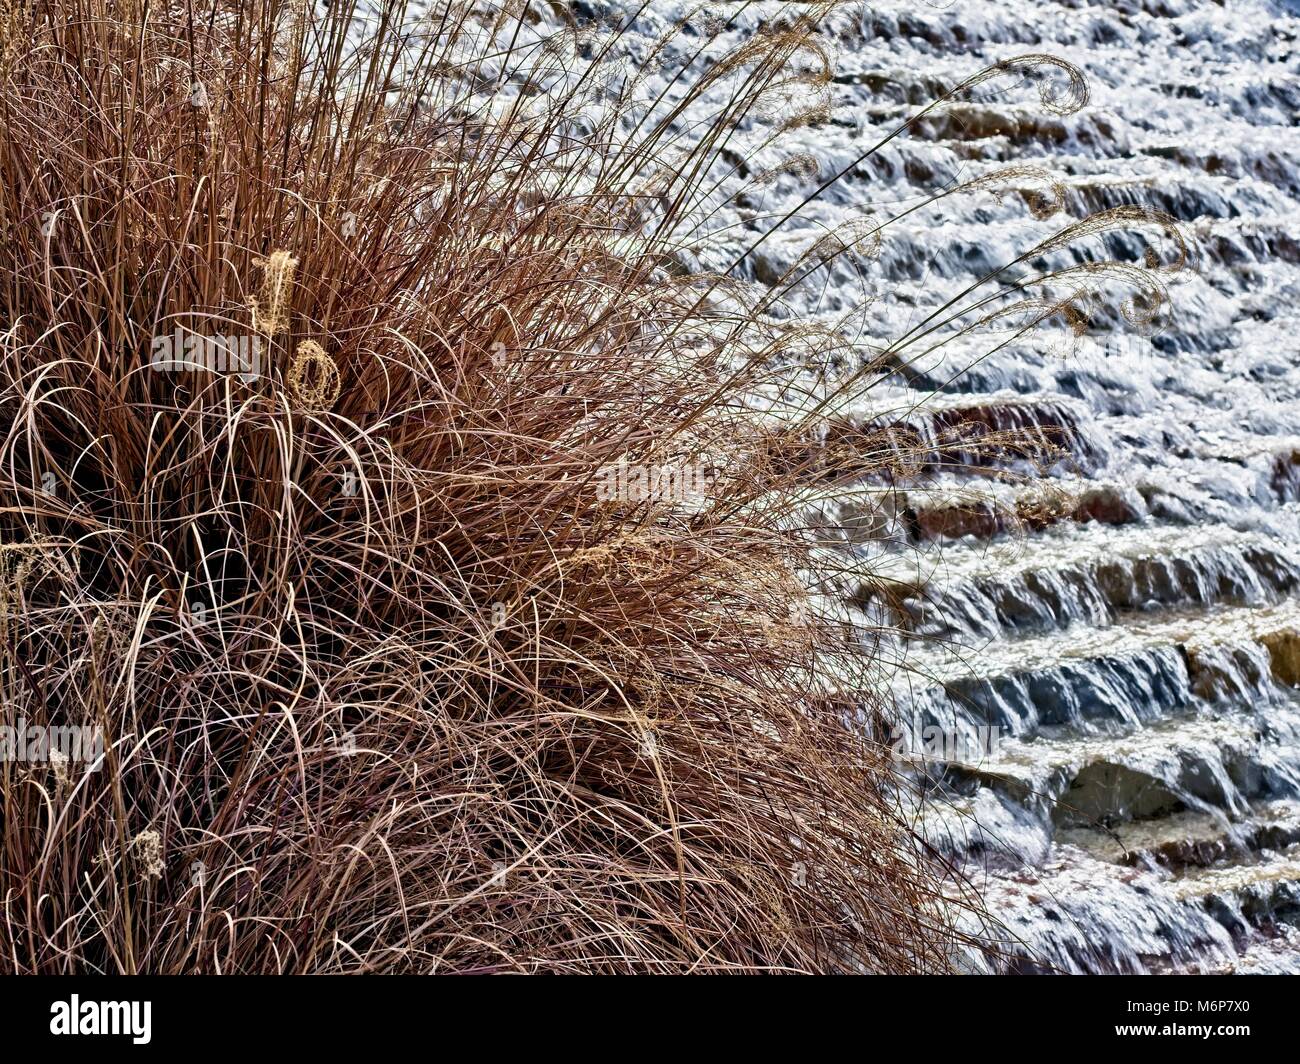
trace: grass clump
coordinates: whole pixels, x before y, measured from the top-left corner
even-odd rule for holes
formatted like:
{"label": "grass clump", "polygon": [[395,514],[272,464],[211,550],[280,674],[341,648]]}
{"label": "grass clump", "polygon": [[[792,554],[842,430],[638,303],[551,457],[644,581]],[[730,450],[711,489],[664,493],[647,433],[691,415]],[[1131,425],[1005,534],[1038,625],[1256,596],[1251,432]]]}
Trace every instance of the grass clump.
{"label": "grass clump", "polygon": [[[542,37],[527,11],[446,7],[413,23],[391,4],[358,48],[348,5],[150,3],[56,0],[11,26],[0,115],[0,407],[0,509],[7,563],[0,672],[7,721],[100,728],[106,749],[94,768],[3,765],[0,956],[16,972],[712,971],[919,970],[949,963],[935,880],[891,802],[884,754],[850,725],[843,699],[816,681],[818,652],[844,653],[843,639],[801,606],[809,546],[776,517],[791,475],[768,460],[772,431],[741,402],[763,360],[730,351],[746,322],[739,302],[672,267],[722,139],[808,39],[799,19],[649,109],[640,127],[589,117],[592,101],[630,101],[637,79],[609,80],[619,26],[593,41],[575,30]],[[682,140],[682,102],[705,106],[727,76],[707,133]]]}

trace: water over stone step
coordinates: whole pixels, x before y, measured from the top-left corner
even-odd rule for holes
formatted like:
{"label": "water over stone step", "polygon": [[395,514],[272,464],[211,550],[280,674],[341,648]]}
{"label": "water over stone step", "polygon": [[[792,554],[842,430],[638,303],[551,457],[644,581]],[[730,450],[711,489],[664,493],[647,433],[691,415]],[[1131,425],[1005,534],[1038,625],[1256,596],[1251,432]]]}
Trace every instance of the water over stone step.
{"label": "water over stone step", "polygon": [[1175,712],[1197,699],[1251,704],[1266,702],[1300,683],[1300,601],[1286,601],[1273,606],[1166,612],[1099,627],[1077,625],[1048,635],[994,641],[980,648],[928,647],[907,650],[907,673],[898,680],[897,693],[905,716],[909,711],[939,725],[978,722],[1000,726],[1012,734],[1031,735],[1044,726],[1062,725],[1081,730],[1118,725],[1134,726]]}
{"label": "water over stone step", "polygon": [[1042,473],[1055,467],[1076,472],[1091,471],[1103,462],[1108,447],[1096,424],[1076,402],[1060,395],[1024,395],[1012,392],[980,394],[896,392],[836,413],[829,421],[824,443],[827,448],[863,454],[866,471],[887,467],[895,477],[917,476],[945,468],[961,468],[966,472],[994,472],[1002,468]]}
{"label": "water over stone step", "polygon": [[1247,864],[1192,868],[1185,877],[1172,877],[1164,869],[1121,868],[1070,845],[1063,845],[1039,868],[998,874],[983,883],[991,911],[1007,923],[1007,954],[994,965],[995,970],[1095,973],[1118,972],[1293,972],[1300,964],[1300,938],[1286,922],[1296,919],[1300,861],[1294,849],[1265,854]]}
{"label": "water over stone step", "polygon": [[1251,929],[1279,922],[1293,922],[1300,918],[1300,843],[1276,852],[1267,852],[1250,862],[1189,869],[1169,886],[1171,895],[1184,903],[1197,903],[1235,935],[1242,936]]}
{"label": "water over stone step", "polygon": [[1136,868],[1119,868],[1069,846],[1058,847],[1039,867],[991,875],[978,882],[992,916],[1003,924],[1002,954],[991,959],[990,968],[998,972],[1137,973],[1198,962],[1225,966],[1238,956],[1231,933],[1205,909],[1173,896],[1159,874]]}
{"label": "water over stone step", "polygon": [[1170,967],[1152,966],[1155,974],[1300,975],[1300,930],[1289,924],[1276,924],[1267,928],[1264,933],[1252,935],[1243,943],[1239,945],[1235,956],[1229,960],[1216,962],[1199,958],[1180,965]]}
{"label": "water over stone step", "polygon": [[897,552],[870,561],[856,595],[860,604],[881,598],[895,607],[906,627],[929,638],[995,636],[1002,631],[1043,629],[1083,622],[1110,624],[1121,611],[1214,604],[1264,605],[1300,587],[1300,549],[1267,534],[1242,532],[1225,525],[1173,526],[1060,525],[1037,536],[972,546],[947,546],[929,551]]}
{"label": "water over stone step", "polygon": [[1057,842],[1076,847],[1099,859],[1130,866],[1178,870],[1191,866],[1206,868],[1252,852],[1285,849],[1300,841],[1300,803],[1289,798],[1258,804],[1245,816],[1234,822],[1225,813],[1185,810],[1154,819],[1122,822],[1109,829],[1079,828],[1062,831],[1057,836]]}
{"label": "water over stone step", "polygon": [[1266,760],[1257,723],[1245,718],[1192,718],[1158,723],[1126,735],[1003,742],[992,756],[973,766],[950,762],[943,767],[950,782],[968,781],[1003,792],[1024,809],[1052,822],[1056,829],[1114,823],[1163,815],[1189,807],[1201,810],[1224,809],[1245,815],[1250,797],[1266,796],[1282,783],[1281,771]]}
{"label": "water over stone step", "polygon": [[1120,524],[1138,520],[1145,514],[1145,503],[1136,489],[1116,483],[1072,477],[1016,482],[992,480],[950,479],[926,485],[892,486],[856,485],[851,488],[838,488],[810,499],[806,510],[810,524],[836,531],[844,543],[884,542],[902,545],[970,538],[988,540],[1003,532],[1035,530],[1066,522]]}
{"label": "water over stone step", "polygon": [[1018,482],[1045,476],[1077,478],[1102,466],[1109,448],[1099,422],[1089,418],[1074,399],[1058,396],[1022,395],[1008,392],[995,394],[929,393],[895,390],[869,403],[860,402],[824,416],[816,434],[784,435],[778,407],[767,416],[775,431],[770,438],[768,460],[787,471],[800,473],[811,487],[823,482],[845,485],[885,482],[891,487],[922,488],[945,472]]}
{"label": "water over stone step", "polygon": [[1182,168],[1199,170],[1211,175],[1224,175],[1235,179],[1249,178],[1271,185],[1293,196],[1300,196],[1300,180],[1294,158],[1288,158],[1286,146],[1278,143],[1277,139],[1244,125],[1238,125],[1233,131],[1237,136],[1217,138],[1213,144],[1184,140],[1169,142],[1152,141],[1138,146],[1137,150],[1157,158],[1172,160]]}

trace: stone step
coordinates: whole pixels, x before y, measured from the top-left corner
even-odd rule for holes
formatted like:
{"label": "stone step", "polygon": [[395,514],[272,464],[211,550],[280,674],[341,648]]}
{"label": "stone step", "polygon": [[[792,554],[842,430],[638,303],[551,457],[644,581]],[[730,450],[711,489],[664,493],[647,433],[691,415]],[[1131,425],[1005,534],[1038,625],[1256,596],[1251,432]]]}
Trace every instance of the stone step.
{"label": "stone step", "polygon": [[1123,612],[1183,606],[1266,605],[1300,586],[1300,550],[1266,533],[1240,532],[1227,525],[1184,526],[1116,525],[1061,526],[1033,537],[923,551],[895,552],[868,561],[856,595],[859,605],[878,599],[892,606],[904,626],[929,638],[996,636],[1002,631],[1057,628],[1080,622],[1110,624]]}
{"label": "stone step", "polygon": [[1099,859],[1130,866],[1182,869],[1191,866],[1203,868],[1239,859],[1242,855],[1266,849],[1276,850],[1286,848],[1300,841],[1300,803],[1290,799],[1280,799],[1255,806],[1247,816],[1232,822],[1225,814],[1186,810],[1155,819],[1125,822],[1106,830],[1091,828],[1066,829],[1058,834],[1057,842],[1074,846]]}

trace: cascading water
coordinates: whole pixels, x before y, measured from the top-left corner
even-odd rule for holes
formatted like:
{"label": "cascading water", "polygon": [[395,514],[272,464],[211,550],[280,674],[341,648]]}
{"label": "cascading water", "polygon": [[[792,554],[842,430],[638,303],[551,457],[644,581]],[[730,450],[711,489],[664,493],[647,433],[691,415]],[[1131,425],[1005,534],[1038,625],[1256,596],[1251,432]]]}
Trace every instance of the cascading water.
{"label": "cascading water", "polygon": [[[1196,246],[1198,266],[1172,286],[1173,318],[1155,337],[1097,332],[1076,341],[1039,333],[978,359],[983,344],[914,362],[874,390],[866,421],[892,406],[916,430],[952,424],[954,411],[993,429],[1044,428],[1060,452],[1037,463],[948,460],[920,484],[890,491],[888,507],[826,497],[822,507],[849,532],[862,572],[854,607],[891,613],[908,632],[898,684],[903,719],[947,732],[996,725],[1001,742],[965,763],[938,758],[926,765],[923,819],[933,844],[960,862],[1003,927],[1003,955],[986,963],[991,970],[1138,971],[1300,971],[1300,606],[1300,315],[1300,247],[1289,228],[1300,206],[1300,18],[1284,4],[1160,0],[1119,4],[1068,3],[873,4],[834,31],[841,47],[832,123],[802,132],[805,149],[828,164],[897,125],[929,93],[1007,55],[1047,51],[1079,65],[1091,81],[1092,103],[1072,116],[1044,116],[1033,100],[968,103],[899,140],[816,209],[827,226],[856,201],[911,198],[1010,160],[1051,168],[1064,184],[1067,217],[1134,203],[1170,212]],[[876,306],[866,323],[882,341],[901,334],[957,290],[1025,246],[1027,223],[995,199],[948,199],[940,212],[890,227],[877,260]],[[800,313],[842,309],[853,293],[819,290]],[[755,275],[780,274],[779,243]],[[799,181],[784,177],[775,190],[796,203]]]}
{"label": "cascading water", "polygon": [[[860,405],[837,415],[846,426],[905,425],[926,454],[921,475],[870,495],[825,491],[818,508],[849,542],[860,578],[848,594],[853,608],[901,627],[899,709],[907,726],[968,734],[995,725],[1000,742],[965,763],[940,757],[924,764],[926,834],[977,886],[997,922],[1001,952],[976,964],[998,971],[1300,971],[1300,604],[1300,246],[1290,228],[1300,209],[1300,24],[1294,4],[1179,1],[1013,3],[875,3],[847,8],[822,34],[838,54],[827,119],[789,131],[770,160],[802,152],[817,163],[781,174],[732,215],[697,265],[724,268],[743,245],[946,87],[1001,59],[1026,53],[1058,54],[1087,73],[1092,102],[1072,115],[1045,114],[1034,92],[974,98],[935,113],[837,182],[741,265],[750,281],[781,277],[817,232],[836,232],[882,206],[893,213],[944,186],[1014,163],[1049,168],[1062,182],[1064,213],[1048,223],[989,193],[953,197],[889,226],[869,271],[831,270],[823,283],[791,289],[780,309],[793,320],[837,319],[872,295],[859,317],[864,335],[884,347],[978,277],[1074,219],[1128,204],[1168,211],[1188,235],[1196,263],[1171,284],[1172,318],[1153,336],[1133,334],[1104,309],[1081,339],[1044,329],[1002,346],[977,333],[879,374]],[[993,457],[942,441],[954,426],[971,425],[1051,443],[1035,452]],[[736,17],[741,32],[754,30],[766,9],[758,4]],[[1141,259],[1120,237],[1108,253]]]}

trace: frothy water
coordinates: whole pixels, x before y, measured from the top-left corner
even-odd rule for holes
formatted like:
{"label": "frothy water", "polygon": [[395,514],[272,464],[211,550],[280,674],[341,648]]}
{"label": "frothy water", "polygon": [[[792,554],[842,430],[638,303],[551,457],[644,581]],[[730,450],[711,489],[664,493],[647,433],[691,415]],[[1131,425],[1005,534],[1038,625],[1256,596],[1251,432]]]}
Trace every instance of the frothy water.
{"label": "frothy water", "polygon": [[[1001,953],[979,961],[987,971],[1300,971],[1300,831],[1296,801],[1300,784],[1300,528],[1297,504],[1300,469],[1300,254],[1293,228],[1300,192],[1300,22],[1280,4],[1157,3],[876,4],[836,32],[842,47],[834,126],[805,130],[809,151],[826,159],[882,131],[932,91],[931,78],[951,84],[985,63],[1030,50],[1062,55],[1088,73],[1093,101],[1075,115],[1046,117],[1033,99],[973,103],[928,124],[822,206],[827,221],[886,190],[900,200],[1008,161],[1045,166],[1061,177],[1067,218],[1130,203],[1170,212],[1195,244],[1196,268],[1172,285],[1173,318],[1152,337],[1094,328],[1078,340],[1036,333],[981,359],[978,338],[909,364],[875,391],[865,421],[893,406],[923,441],[962,410],[967,420],[1000,429],[1041,426],[1058,452],[1030,464],[950,455],[921,483],[867,497],[821,499],[820,510],[844,527],[862,565],[853,604],[870,615],[890,614],[909,634],[897,683],[903,712],[943,728],[997,724],[1005,741],[980,763],[928,765],[922,823],[935,846],[959,860],[1001,925]],[[1004,203],[952,197],[939,212],[890,228],[880,255],[870,334],[888,340],[1042,232]],[[807,316],[841,308],[850,296],[821,293],[797,309]]]}
{"label": "frothy water", "polygon": [[[1090,78],[1091,103],[1073,115],[1046,114],[1034,92],[992,96],[944,109],[852,171],[741,266],[754,282],[782,276],[818,230],[831,231],[1011,163],[1045,167],[1062,182],[1064,214],[1040,222],[1016,196],[957,195],[890,226],[868,270],[843,270],[787,293],[781,310],[795,320],[839,320],[857,308],[864,335],[885,346],[979,277],[1076,218],[1125,204],[1169,212],[1193,243],[1195,266],[1171,283],[1172,316],[1151,336],[1138,335],[1103,307],[1080,338],[1044,329],[984,354],[1002,338],[974,335],[882,373],[861,401],[835,415],[850,428],[903,424],[929,455],[911,480],[862,492],[826,491],[813,508],[839,529],[861,573],[849,601],[867,617],[888,617],[907,632],[897,684],[902,716],[956,731],[996,724],[1004,741],[980,763],[927,765],[922,813],[927,835],[980,889],[1000,929],[985,933],[1001,948],[973,963],[992,971],[1299,971],[1300,867],[1300,608],[1300,246],[1293,231],[1300,201],[1300,24],[1293,12],[1273,3],[1013,3],[876,3],[846,10],[823,35],[839,52],[828,120],[791,131],[759,166],[800,151],[817,161],[816,174],[783,173],[700,255],[700,267],[723,268],[767,218],[778,217],[947,86],[1004,57],[1046,51],[1076,63]],[[991,457],[944,440],[961,424],[1042,437],[1041,451]],[[1138,238],[1121,234],[1070,253],[1142,260]]]}

